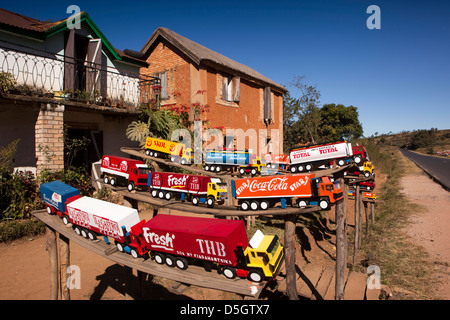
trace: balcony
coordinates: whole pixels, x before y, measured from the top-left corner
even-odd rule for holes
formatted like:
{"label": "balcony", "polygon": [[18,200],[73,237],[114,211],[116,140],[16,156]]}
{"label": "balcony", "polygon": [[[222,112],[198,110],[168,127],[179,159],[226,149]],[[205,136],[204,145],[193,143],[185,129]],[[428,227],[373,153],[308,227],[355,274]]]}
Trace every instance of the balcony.
{"label": "balcony", "polygon": [[0,94],[8,98],[22,97],[22,100],[30,100],[104,109],[112,109],[125,112],[138,112],[140,105],[150,105],[159,107],[160,82],[158,78],[124,70],[105,64],[101,65],[35,49],[23,47],[13,44],[1,43],[0,48],[0,72],[2,76],[2,87],[5,77],[11,79],[7,88],[0,88]]}

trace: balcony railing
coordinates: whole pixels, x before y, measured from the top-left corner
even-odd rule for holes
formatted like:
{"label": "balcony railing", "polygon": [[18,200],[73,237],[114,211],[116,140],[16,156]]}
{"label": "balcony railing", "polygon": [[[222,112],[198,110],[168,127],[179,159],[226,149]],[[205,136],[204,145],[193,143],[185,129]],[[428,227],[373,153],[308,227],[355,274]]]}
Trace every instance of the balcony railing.
{"label": "balcony railing", "polygon": [[11,44],[1,43],[0,48],[0,72],[9,73],[14,80],[14,85],[8,89],[10,93],[33,95],[73,101],[103,106],[132,109],[137,108],[142,104],[155,106],[159,102],[160,86],[160,80],[157,78],[116,68],[108,65],[101,65],[71,58],[66,56]]}

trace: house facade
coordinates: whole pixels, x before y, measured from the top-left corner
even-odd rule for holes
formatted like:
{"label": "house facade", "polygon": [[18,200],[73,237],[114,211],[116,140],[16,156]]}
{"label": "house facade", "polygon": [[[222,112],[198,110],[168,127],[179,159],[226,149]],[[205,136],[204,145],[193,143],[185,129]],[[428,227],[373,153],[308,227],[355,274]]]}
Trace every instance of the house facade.
{"label": "house facade", "polygon": [[149,66],[141,68],[141,74],[149,76],[159,77],[161,81],[161,108],[167,108],[198,103],[203,106],[208,105],[208,112],[202,115],[202,120],[206,120],[206,128],[221,128],[220,139],[212,139],[208,142],[204,140],[206,147],[212,148],[220,146],[251,149],[256,155],[264,152],[283,153],[283,94],[287,92],[285,88],[254,70],[182,36],[167,28],[158,28],[151,36],[141,50]]}
{"label": "house facade", "polygon": [[65,138],[75,139],[88,138],[90,142],[86,150],[81,150],[76,157],[76,164],[88,165],[107,153],[121,155],[120,146],[135,146],[126,138],[125,131],[128,125],[140,115],[139,107],[142,97],[152,98],[152,85],[159,83],[157,79],[140,75],[140,68],[149,66],[144,60],[130,50],[121,51],[113,47],[86,12],[81,12],[77,18],[79,24],[74,28],[65,20],[54,22],[44,22],[2,9],[0,9],[0,76],[8,85],[0,91],[0,145],[5,146],[15,140],[20,139],[15,159],[14,166],[39,171],[44,168],[55,170],[63,169],[68,146],[64,144]]}

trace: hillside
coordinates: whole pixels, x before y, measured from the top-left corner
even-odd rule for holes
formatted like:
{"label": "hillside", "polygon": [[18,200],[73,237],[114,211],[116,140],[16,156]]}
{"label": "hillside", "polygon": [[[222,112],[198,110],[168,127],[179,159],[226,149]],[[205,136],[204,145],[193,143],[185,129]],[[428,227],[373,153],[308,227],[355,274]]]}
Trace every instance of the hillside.
{"label": "hillside", "polygon": [[442,130],[431,129],[427,130],[405,131],[400,133],[379,135],[371,138],[377,144],[381,146],[390,146],[409,149],[421,153],[442,156],[450,156],[450,129]]}

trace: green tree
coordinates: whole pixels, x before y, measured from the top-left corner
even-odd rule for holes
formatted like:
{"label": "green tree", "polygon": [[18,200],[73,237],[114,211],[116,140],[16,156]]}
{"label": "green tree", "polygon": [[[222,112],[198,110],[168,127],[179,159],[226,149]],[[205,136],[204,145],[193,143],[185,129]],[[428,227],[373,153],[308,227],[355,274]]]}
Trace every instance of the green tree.
{"label": "green tree", "polygon": [[305,82],[305,76],[296,76],[290,83],[300,94],[300,98],[293,98],[288,91],[284,96],[283,115],[284,145],[284,149],[287,150],[300,143],[318,143],[321,139],[321,118],[319,106],[320,93],[315,86],[307,85]]}
{"label": "green tree", "polygon": [[363,133],[363,129],[358,117],[359,115],[356,107],[352,106],[346,107],[341,104],[326,104],[320,109],[321,117],[321,123],[322,137],[323,141],[336,141],[345,140],[349,141],[360,138]]}

